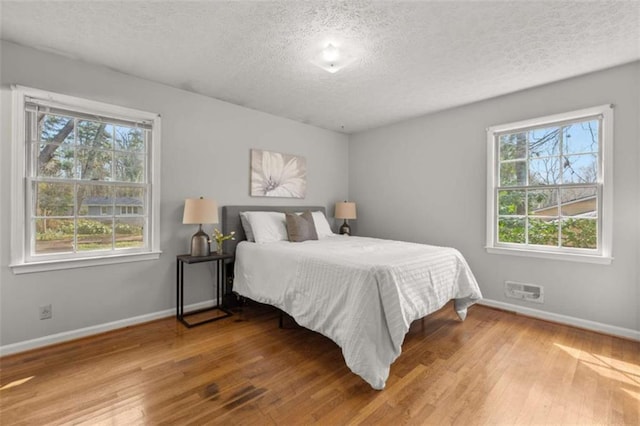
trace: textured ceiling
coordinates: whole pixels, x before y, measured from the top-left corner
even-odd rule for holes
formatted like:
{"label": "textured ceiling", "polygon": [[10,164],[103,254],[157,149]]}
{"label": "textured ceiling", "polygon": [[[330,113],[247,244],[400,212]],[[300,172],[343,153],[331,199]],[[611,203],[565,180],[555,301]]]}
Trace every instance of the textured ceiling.
{"label": "textured ceiling", "polygon": [[[144,78],[324,128],[351,133],[640,59],[640,1],[441,1],[437,2],[231,1],[1,1],[1,37],[12,42],[66,55]],[[329,41],[356,59],[349,66],[332,75],[310,62]]]}

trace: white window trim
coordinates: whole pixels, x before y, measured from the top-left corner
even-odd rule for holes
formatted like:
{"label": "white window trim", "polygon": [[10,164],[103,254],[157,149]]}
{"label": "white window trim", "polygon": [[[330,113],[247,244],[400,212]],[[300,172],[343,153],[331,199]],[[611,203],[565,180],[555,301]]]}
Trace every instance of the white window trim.
{"label": "white window trim", "polygon": [[[19,274],[120,263],[158,259],[161,253],[160,246],[160,169],[161,151],[160,147],[161,119],[160,115],[143,111],[75,97],[17,85],[12,85],[13,106],[12,111],[12,163],[11,188],[11,268],[15,274]],[[111,253],[103,255],[94,254],[82,257],[50,260],[28,261],[26,251],[26,227],[27,213],[25,207],[26,187],[25,104],[26,97],[49,100],[58,104],[68,105],[73,109],[85,109],[113,117],[133,118],[153,121],[153,128],[149,159],[151,163],[149,167],[150,190],[149,201],[151,208],[150,217],[149,250],[129,253]]]}
{"label": "white window trim", "polygon": [[[610,264],[613,259],[612,254],[613,232],[613,151],[613,105],[608,104],[585,109],[489,127],[487,131],[487,198],[486,249],[489,254],[501,254],[540,258],[603,264]],[[600,153],[603,172],[598,183],[602,186],[601,203],[601,227],[600,250],[598,254],[547,250],[541,248],[496,246],[497,235],[495,218],[497,205],[495,198],[495,190],[497,178],[495,134],[523,128],[574,120],[595,115],[602,115],[602,133],[603,141]]]}

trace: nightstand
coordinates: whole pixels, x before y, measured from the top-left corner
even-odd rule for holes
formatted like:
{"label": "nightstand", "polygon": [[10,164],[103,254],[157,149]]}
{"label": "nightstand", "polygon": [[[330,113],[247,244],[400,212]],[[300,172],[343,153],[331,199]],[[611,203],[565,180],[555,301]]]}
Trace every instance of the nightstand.
{"label": "nightstand", "polygon": [[[206,256],[192,256],[187,254],[177,255],[177,273],[176,277],[177,297],[177,307],[176,318],[188,328],[228,317],[232,315],[230,311],[224,308],[221,302],[222,298],[222,293],[224,286],[225,270],[224,266],[225,260],[233,258],[232,254],[213,254]],[[217,305],[213,307],[201,309],[185,313],[184,310],[184,265],[187,264],[204,263],[203,262],[216,262],[216,291]],[[207,311],[220,311],[224,315],[220,315],[195,322],[187,322],[186,317],[202,313]]]}

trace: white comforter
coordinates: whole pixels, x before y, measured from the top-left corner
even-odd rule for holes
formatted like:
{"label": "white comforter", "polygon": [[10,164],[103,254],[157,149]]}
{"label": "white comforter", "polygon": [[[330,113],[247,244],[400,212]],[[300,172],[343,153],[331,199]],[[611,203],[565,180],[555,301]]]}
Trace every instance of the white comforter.
{"label": "white comforter", "polygon": [[237,245],[233,288],[238,294],[279,308],[290,315],[301,325],[329,337],[341,347],[347,366],[376,389],[383,389],[393,362],[401,353],[401,346],[411,322],[439,309],[451,299],[455,299],[455,308],[462,320],[466,317],[466,308],[482,297],[476,281],[464,258],[456,249],[395,241],[358,237],[333,236],[319,240],[300,243],[280,242],[261,244],[242,242]]}

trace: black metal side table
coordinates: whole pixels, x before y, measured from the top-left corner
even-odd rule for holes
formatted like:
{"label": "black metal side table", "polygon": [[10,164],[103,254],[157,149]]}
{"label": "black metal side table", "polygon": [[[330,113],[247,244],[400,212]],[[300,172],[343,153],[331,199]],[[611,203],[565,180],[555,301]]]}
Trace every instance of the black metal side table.
{"label": "black metal side table", "polygon": [[[224,263],[226,259],[232,259],[232,254],[213,254],[206,256],[192,256],[187,254],[177,255],[177,276],[176,280],[177,292],[177,309],[176,318],[188,328],[228,317],[232,315],[230,311],[224,308],[221,302],[222,298],[222,291],[224,284],[224,278],[225,272]],[[184,264],[204,263],[202,262],[216,262],[216,288],[217,306],[197,310],[184,313]],[[189,316],[212,310],[218,310],[225,314],[216,317],[190,323],[184,318]]]}

